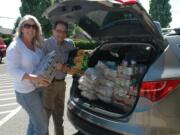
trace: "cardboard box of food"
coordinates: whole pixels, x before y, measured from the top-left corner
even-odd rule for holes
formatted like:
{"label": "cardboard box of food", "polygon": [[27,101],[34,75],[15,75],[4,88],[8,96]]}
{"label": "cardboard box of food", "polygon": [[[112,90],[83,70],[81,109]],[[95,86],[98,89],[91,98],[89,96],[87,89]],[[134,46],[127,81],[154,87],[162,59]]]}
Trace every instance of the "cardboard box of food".
{"label": "cardboard box of food", "polygon": [[67,63],[70,68],[70,71],[69,69],[68,74],[74,75],[75,74],[83,74],[83,72],[87,69],[88,59],[89,55],[88,57],[88,53],[83,50],[78,50],[79,49],[75,50],[72,50],[74,51],[70,52],[69,56],[68,61]]}
{"label": "cardboard box of food", "polygon": [[[41,75],[48,79],[50,83],[52,81],[55,76],[56,70],[55,66],[56,60],[56,55],[55,51],[53,51],[49,53],[45,56],[43,58],[39,64],[38,65],[35,71],[34,70],[34,74]],[[33,82],[36,87],[40,87],[42,85],[37,83],[38,82]]]}

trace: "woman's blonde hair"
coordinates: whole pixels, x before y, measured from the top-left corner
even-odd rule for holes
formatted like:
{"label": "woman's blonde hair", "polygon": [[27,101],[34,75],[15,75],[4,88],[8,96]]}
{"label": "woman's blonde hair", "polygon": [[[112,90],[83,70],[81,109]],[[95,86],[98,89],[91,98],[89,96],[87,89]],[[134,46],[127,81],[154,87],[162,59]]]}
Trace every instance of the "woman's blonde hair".
{"label": "woman's blonde hair", "polygon": [[42,30],[41,25],[37,19],[35,19],[37,18],[31,15],[25,15],[21,20],[18,25],[17,30],[16,28],[16,33],[15,37],[18,38],[16,37],[21,38],[23,37],[22,29],[25,21],[29,20],[33,20],[36,25],[36,27],[37,27],[35,36],[33,40],[34,45],[39,48],[43,47],[42,46],[43,37],[42,36]]}

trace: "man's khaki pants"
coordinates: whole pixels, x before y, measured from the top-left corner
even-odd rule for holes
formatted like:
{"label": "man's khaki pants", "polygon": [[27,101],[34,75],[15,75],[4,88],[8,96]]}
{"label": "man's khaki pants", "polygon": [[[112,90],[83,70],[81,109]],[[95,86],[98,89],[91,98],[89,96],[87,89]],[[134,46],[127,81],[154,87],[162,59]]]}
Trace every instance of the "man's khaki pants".
{"label": "man's khaki pants", "polygon": [[63,124],[64,105],[65,94],[66,84],[64,80],[60,80],[62,81],[55,81],[50,85],[47,87],[43,94],[43,103],[46,111],[49,119],[52,114],[54,124],[55,134],[56,135],[64,135]]}

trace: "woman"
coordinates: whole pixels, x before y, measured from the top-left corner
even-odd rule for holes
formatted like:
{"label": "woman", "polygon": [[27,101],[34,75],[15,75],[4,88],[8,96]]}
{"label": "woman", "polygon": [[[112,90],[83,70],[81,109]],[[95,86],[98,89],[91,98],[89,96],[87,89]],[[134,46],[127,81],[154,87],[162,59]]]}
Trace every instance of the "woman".
{"label": "woman", "polygon": [[43,52],[41,50],[41,44],[42,46],[41,37],[42,33],[40,24],[37,19],[33,16],[29,15],[25,15],[21,20],[17,29],[16,36],[12,42],[11,43],[7,50],[7,55],[6,53],[7,58],[8,72],[13,76],[14,80],[15,90],[17,101],[21,106],[25,109],[29,116],[29,123],[27,133],[27,135],[47,135],[48,133],[48,122],[47,115],[44,109],[42,104],[41,97],[42,89],[40,88],[35,88],[35,87],[32,82],[37,82],[45,86],[49,85],[49,83],[47,79],[42,77],[43,76],[33,74],[33,72],[43,56]]}

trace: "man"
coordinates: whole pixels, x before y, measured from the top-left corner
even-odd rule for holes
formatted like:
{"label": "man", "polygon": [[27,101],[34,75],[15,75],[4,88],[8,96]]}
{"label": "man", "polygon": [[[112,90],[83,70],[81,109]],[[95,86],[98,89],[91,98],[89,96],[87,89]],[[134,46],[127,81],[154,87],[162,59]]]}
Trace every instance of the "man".
{"label": "man", "polygon": [[56,21],[53,27],[53,36],[46,40],[43,49],[45,53],[46,54],[54,50],[56,51],[56,56],[57,64],[55,65],[57,69],[57,71],[54,80],[53,79],[52,84],[47,87],[47,90],[44,91],[44,96],[43,98],[44,106],[47,112],[49,118],[51,114],[52,115],[54,124],[55,134],[56,135],[64,135],[63,126],[63,118],[64,106],[64,102],[65,94],[66,84],[64,80],[66,75],[66,72],[68,69],[66,65],[66,63],[68,59],[69,52],[75,49],[76,49],[73,43],[70,39],[66,39],[67,36],[68,24],[62,21]]}

